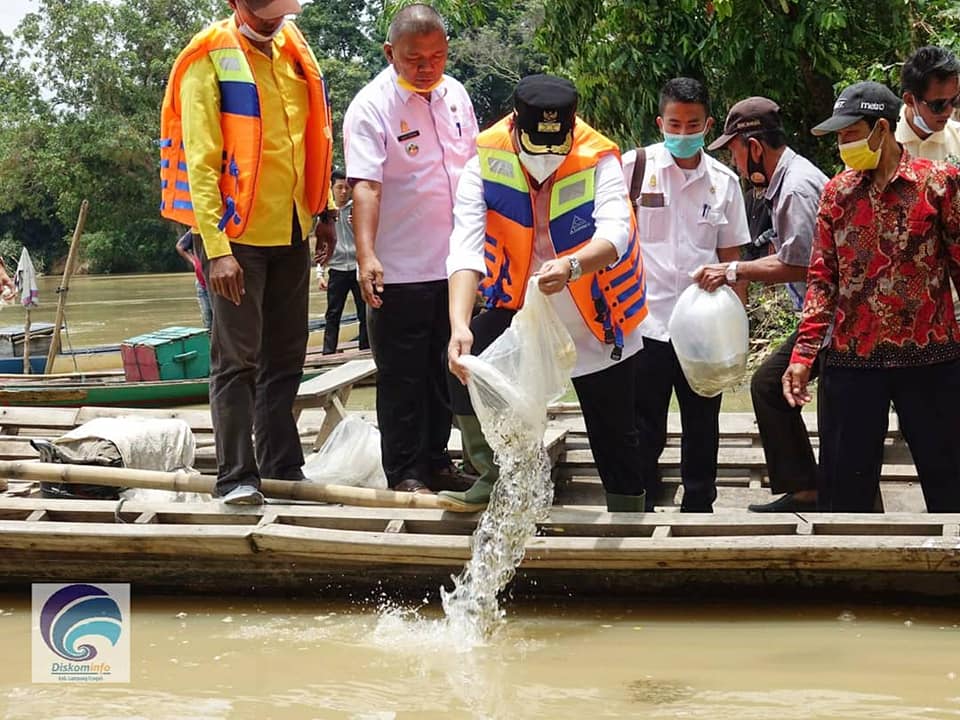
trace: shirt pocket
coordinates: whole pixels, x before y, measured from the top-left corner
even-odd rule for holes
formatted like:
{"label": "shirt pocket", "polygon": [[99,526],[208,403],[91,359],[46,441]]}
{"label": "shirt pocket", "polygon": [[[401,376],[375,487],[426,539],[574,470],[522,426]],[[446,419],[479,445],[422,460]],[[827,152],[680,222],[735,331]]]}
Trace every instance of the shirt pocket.
{"label": "shirt pocket", "polygon": [[728,225],[728,221],[723,210],[709,207],[706,212],[702,212],[697,219],[696,230],[694,234],[694,240],[698,247],[709,250],[714,250],[718,247],[719,235],[723,226]]}
{"label": "shirt pocket", "polygon": [[641,245],[650,245],[665,242],[669,235],[669,218],[670,212],[669,199],[665,193],[663,199],[663,206],[655,207],[639,205],[639,200],[636,209],[637,227]]}

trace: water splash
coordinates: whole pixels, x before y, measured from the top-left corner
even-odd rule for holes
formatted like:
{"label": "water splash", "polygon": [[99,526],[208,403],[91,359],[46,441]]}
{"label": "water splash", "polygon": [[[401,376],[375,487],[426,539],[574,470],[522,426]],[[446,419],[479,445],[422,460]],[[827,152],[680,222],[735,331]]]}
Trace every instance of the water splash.
{"label": "water splash", "polygon": [[512,579],[524,555],[527,541],[536,534],[538,522],[544,520],[553,500],[553,488],[548,457],[543,442],[546,423],[545,406],[542,421],[533,425],[507,403],[477,402],[479,393],[471,386],[471,393],[481,426],[500,469],[500,478],[495,486],[488,505],[472,537],[472,556],[465,568],[454,580],[454,590],[441,589],[442,604],[453,634],[475,644],[481,643],[490,636],[502,621],[504,613],[499,607],[498,596]]}

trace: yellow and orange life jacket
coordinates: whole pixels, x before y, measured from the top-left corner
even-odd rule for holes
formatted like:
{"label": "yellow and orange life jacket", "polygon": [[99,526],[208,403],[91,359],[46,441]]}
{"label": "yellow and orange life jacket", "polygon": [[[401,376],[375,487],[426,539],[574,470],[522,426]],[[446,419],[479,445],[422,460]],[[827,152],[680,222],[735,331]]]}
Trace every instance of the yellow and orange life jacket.
{"label": "yellow and orange life jacket", "polygon": [[[258,188],[263,136],[260,93],[242,45],[239,31],[233,18],[228,18],[210,26],[196,35],[178,57],[172,68],[161,111],[160,167],[161,185],[161,215],[186,225],[196,227],[182,136],[180,97],[181,82],[188,67],[197,60],[209,56],[214,65],[220,88],[220,125],[223,138],[223,151],[219,186],[223,203],[219,229],[232,238],[240,237],[244,232]],[[307,81],[309,112],[304,140],[306,145],[306,203],[311,214],[317,215],[327,207],[332,159],[332,123],[325,83],[315,58],[299,29],[291,22],[286,22],[282,30],[284,38],[281,51],[289,53],[298,72]]]}
{"label": "yellow and orange life jacket", "polygon": [[[527,282],[531,273],[535,238],[535,203],[526,173],[521,164],[512,139],[512,117],[508,116],[478,136],[478,149],[487,219],[484,249],[486,277],[480,282],[485,306],[517,309],[522,306]],[[631,208],[630,240],[627,252],[612,266],[587,274],[567,286],[584,321],[599,341],[614,345],[612,357],[619,360],[625,335],[635,329],[647,315],[645,277],[635,217]],[[588,243],[594,236],[595,169],[603,156],[620,154],[616,145],[577,117],[571,151],[555,174],[550,197],[549,228],[552,244],[558,257],[569,256]],[[630,205],[625,194],[623,203]]]}

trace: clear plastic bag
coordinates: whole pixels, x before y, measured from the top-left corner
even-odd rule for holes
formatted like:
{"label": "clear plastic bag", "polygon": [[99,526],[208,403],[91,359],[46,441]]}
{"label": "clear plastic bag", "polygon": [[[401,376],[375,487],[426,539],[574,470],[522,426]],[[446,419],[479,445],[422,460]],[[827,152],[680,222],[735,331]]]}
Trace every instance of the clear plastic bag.
{"label": "clear plastic bag", "polygon": [[380,433],[377,428],[356,415],[350,415],[337,424],[319,451],[307,457],[302,471],[308,481],[326,485],[331,484],[380,489],[385,489],[387,485],[381,461]]}
{"label": "clear plastic bag", "polygon": [[685,377],[693,390],[704,397],[713,397],[740,384],[746,373],[749,339],[749,323],[743,305],[731,288],[724,286],[711,293],[695,284],[688,287],[680,296],[670,317],[668,330]]}
{"label": "clear plastic bag", "polygon": [[462,356],[461,360],[469,372],[468,390],[477,416],[486,433],[488,424],[497,425],[497,418],[509,412],[541,437],[545,430],[547,405],[565,394],[571,372],[576,363],[576,351],[572,338],[548,299],[540,290],[535,277],[528,282],[524,305],[513,318],[509,328],[478,356]]}

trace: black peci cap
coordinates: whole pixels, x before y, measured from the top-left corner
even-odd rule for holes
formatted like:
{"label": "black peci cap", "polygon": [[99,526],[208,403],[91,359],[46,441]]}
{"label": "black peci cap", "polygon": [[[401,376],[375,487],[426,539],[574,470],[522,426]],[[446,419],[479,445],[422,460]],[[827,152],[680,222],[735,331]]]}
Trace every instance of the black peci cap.
{"label": "black peci cap", "polygon": [[823,122],[814,127],[811,131],[814,135],[822,135],[844,129],[865,118],[885,118],[893,124],[898,121],[902,102],[886,85],[870,81],[863,81],[850,86],[843,90],[834,104],[833,115]]}
{"label": "black peci cap", "polygon": [[568,154],[571,148],[578,101],[578,94],[574,85],[567,79],[545,74],[526,76],[518,83],[514,95],[514,104],[516,112],[516,126],[520,147],[525,152],[531,155],[550,154]]}

